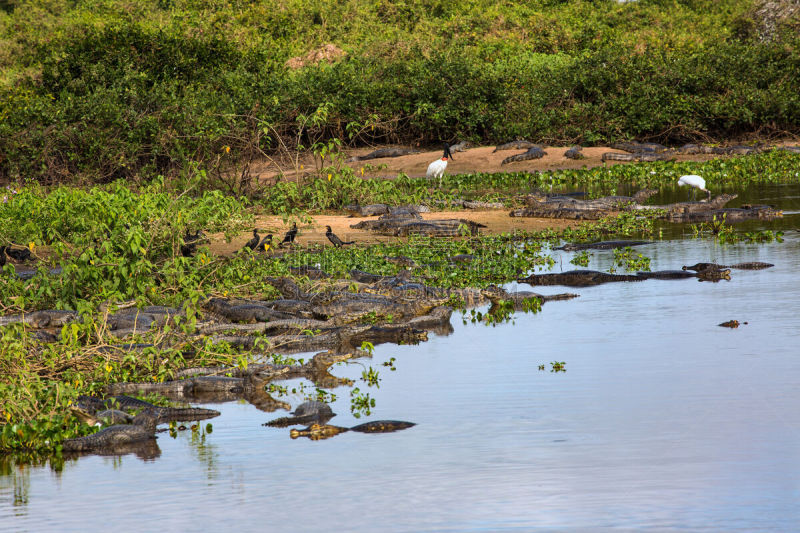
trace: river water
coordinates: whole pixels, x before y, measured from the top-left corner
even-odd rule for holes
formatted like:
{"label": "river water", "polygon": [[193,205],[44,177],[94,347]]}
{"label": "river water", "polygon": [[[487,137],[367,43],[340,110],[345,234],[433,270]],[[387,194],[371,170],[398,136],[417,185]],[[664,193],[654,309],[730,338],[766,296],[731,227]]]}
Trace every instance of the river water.
{"label": "river water", "polygon": [[[671,229],[664,241],[636,249],[652,259],[652,269],[671,269],[702,261],[775,263],[775,268],[758,271],[732,270],[731,280],[714,283],[685,280],[610,284],[581,289],[541,288],[540,293],[577,292],[581,298],[545,304],[539,314],[517,314],[512,322],[489,326],[463,322],[459,313],[453,316],[454,333],[416,346],[378,345],[374,357],[334,367],[333,374],[351,378],[377,402],[370,416],[357,419],[351,414],[349,388],[336,388],[332,425],[351,426],[367,420],[394,419],[416,422],[416,427],[390,434],[345,433],[327,440],[290,439],[289,430],[260,425],[282,413],[263,413],[245,402],[209,405],[222,412],[204,438],[186,431],[173,438],[163,432],[157,442],[161,454],[153,459],[90,456],[66,463],[62,471],[6,463],[0,475],[0,531],[84,531],[89,528],[159,531],[233,528],[268,531],[386,531],[619,530],[796,531],[800,526],[800,241],[797,210],[800,186],[759,188],[757,199],[784,206],[788,214],[778,225],[786,230],[783,243],[722,245],[706,239],[677,238],[688,228]],[[606,270],[614,257],[612,251],[594,251],[589,268]],[[293,407],[303,402],[299,380],[286,383]],[[359,380],[369,366],[380,372],[379,389]],[[559,252],[556,271],[572,269],[571,254]],[[734,330],[716,325],[732,318],[747,323]],[[566,372],[550,372],[555,361],[564,361]],[[396,371],[381,365],[394,356]]]}

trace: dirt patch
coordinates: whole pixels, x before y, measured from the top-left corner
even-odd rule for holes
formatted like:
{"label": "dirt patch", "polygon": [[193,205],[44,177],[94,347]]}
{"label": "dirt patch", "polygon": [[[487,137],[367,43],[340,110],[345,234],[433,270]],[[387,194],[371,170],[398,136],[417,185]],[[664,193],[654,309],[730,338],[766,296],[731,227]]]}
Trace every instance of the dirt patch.
{"label": "dirt patch", "polygon": [[291,69],[298,69],[310,65],[315,65],[323,61],[332,62],[346,56],[346,52],[332,44],[326,44],[319,48],[310,51],[303,56],[296,56],[286,61],[285,65]]}
{"label": "dirt patch", "polygon": [[[424,219],[465,219],[483,224],[488,227],[480,231],[484,234],[497,234],[516,230],[535,231],[551,228],[561,229],[578,225],[579,221],[569,220],[509,217],[509,209],[485,211],[442,211],[422,214]],[[401,240],[406,238],[382,236],[369,231],[353,229],[350,226],[364,220],[375,220],[377,217],[350,217],[346,215],[314,215],[312,223],[298,224],[299,231],[296,242],[300,244],[330,244],[325,235],[326,225],[330,225],[334,233],[344,240],[365,244]],[[258,216],[255,224],[263,236],[271,232],[276,238],[277,243],[292,224],[285,224],[279,216]],[[222,234],[211,235],[213,251],[220,254],[227,255],[239,250],[253,235],[247,231],[229,243],[224,242]]]}

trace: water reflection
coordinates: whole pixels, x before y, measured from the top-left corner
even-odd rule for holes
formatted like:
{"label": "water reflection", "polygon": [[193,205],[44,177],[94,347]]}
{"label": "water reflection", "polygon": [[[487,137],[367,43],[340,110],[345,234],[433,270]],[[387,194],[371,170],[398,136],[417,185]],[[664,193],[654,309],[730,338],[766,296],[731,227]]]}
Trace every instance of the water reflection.
{"label": "water reflection", "polygon": [[[513,322],[488,326],[452,319],[453,335],[433,337],[419,346],[381,345],[371,360],[336,366],[334,375],[354,381],[377,400],[371,416],[358,418],[350,411],[350,396],[339,393],[332,403],[337,426],[349,428],[370,420],[414,420],[414,430],[367,436],[348,431],[322,443],[292,438],[287,430],[261,427],[270,417],[245,401],[206,406],[222,411],[210,434],[185,433],[157,439],[162,456],[154,461],[89,457],[67,463],[60,475],[42,465],[23,468],[0,459],[0,526],[5,530],[83,531],[91,524],[143,530],[224,527],[357,531],[582,530],[609,528],[628,530],[794,530],[800,519],[797,503],[800,456],[800,372],[797,286],[800,269],[800,234],[788,230],[783,243],[722,245],[709,239],[667,240],[641,247],[654,269],[675,269],[698,262],[736,263],[762,260],[776,265],[764,271],[731,271],[731,280],[712,284],[686,280],[608,284],[578,289],[580,299],[546,303],[538,314],[517,314]],[[286,395],[274,398],[296,408],[315,387],[308,380],[285,381]],[[612,251],[595,251],[589,267],[603,271],[613,263]],[[366,387],[360,378],[367,365],[380,370],[379,387]],[[762,189],[777,199],[790,189],[797,203],[798,187]],[[571,270],[572,252],[558,252],[559,269]],[[566,361],[566,372],[539,371],[554,362]],[[733,330],[716,325],[732,318],[748,324]],[[784,231],[797,226],[797,218],[778,221]],[[687,228],[669,225],[677,237]],[[318,520],[307,518],[311,502]]]}

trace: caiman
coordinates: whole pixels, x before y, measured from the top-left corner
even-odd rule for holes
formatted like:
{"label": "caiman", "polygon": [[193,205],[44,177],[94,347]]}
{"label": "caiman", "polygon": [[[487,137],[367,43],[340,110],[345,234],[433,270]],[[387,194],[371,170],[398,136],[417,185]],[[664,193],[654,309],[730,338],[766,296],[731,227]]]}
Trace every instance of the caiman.
{"label": "caiman", "polygon": [[553,250],[575,251],[591,249],[602,250],[615,249],[650,244],[654,241],[600,241],[602,242],[586,243],[569,243],[559,247],[553,248]]}
{"label": "caiman", "polygon": [[529,160],[540,159],[547,155],[547,154],[541,147],[537,146],[533,146],[525,152],[521,154],[517,154],[506,158],[501,162],[501,166],[509,163]]}
{"label": "caiman", "polygon": [[552,301],[567,300],[579,297],[579,294],[568,293],[564,293],[552,295],[544,295],[530,291],[508,291],[500,287],[494,286],[489,286],[481,293],[495,305],[503,301],[512,301],[516,310],[521,310],[525,309],[531,299],[535,299],[542,303]]}
{"label": "caiman", "polygon": [[450,146],[450,152],[463,152],[472,147],[474,145],[468,141],[464,140]]}
{"label": "caiman", "polygon": [[330,419],[336,415],[327,403],[316,401],[307,401],[298,406],[291,414],[293,416],[277,418],[264,424],[264,426],[279,427],[287,427],[291,425],[297,425],[326,424]]}
{"label": "caiman", "polygon": [[352,431],[366,433],[387,433],[407,429],[417,424],[414,423],[401,421],[385,420],[369,422],[349,428],[329,425],[317,424],[313,424],[303,430],[292,429],[289,436],[293,439],[300,437],[306,437],[312,440],[323,440],[345,432]]}
{"label": "caiman", "polygon": [[604,272],[588,270],[574,270],[561,273],[533,274],[523,279],[517,281],[521,283],[527,283],[531,285],[559,285],[575,287],[588,287],[610,282],[644,281],[644,278],[634,275],[630,275],[612,274]]}
{"label": "caiman", "polygon": [[666,146],[656,143],[622,142],[611,144],[611,148],[625,151],[631,153],[660,153],[669,150]]}
{"label": "caiman", "polygon": [[762,262],[744,262],[730,265],[720,265],[713,263],[699,263],[689,266],[683,266],[682,270],[689,270],[700,271],[712,269],[712,270],[727,269],[758,270],[769,268],[774,266],[774,264]]}
{"label": "caiman", "polygon": [[407,148],[397,147],[399,148],[381,148],[363,156],[355,156],[348,159],[347,162],[365,161],[380,158],[386,158],[397,157],[420,153],[418,150]]}
{"label": "caiman", "polygon": [[514,141],[508,142],[497,146],[493,151],[493,153],[499,151],[517,149],[524,149],[537,148],[541,149],[542,145],[538,145],[526,140],[516,140]]}
{"label": "caiman", "polygon": [[94,434],[78,438],[64,440],[62,444],[62,450],[66,452],[78,452],[95,451],[103,449],[112,449],[116,447],[141,442],[155,438],[155,431],[157,426],[158,416],[151,410],[145,410],[136,416],[130,425],[116,425],[105,428]]}
{"label": "caiman", "polygon": [[576,145],[565,151],[564,156],[569,159],[577,160],[586,159],[582,152],[582,146]]}
{"label": "caiman", "polygon": [[[104,399],[84,395],[80,395],[75,403],[76,407],[99,418],[110,416],[120,418],[118,414],[112,411],[118,410],[125,413],[140,410],[147,410],[155,417],[158,423],[173,421],[188,421],[203,420],[221,415],[217,410],[190,407],[186,408],[166,407],[157,406],[145,401],[123,395],[114,396]],[[103,413],[109,410],[113,413]]]}
{"label": "caiman", "polygon": [[674,155],[667,153],[643,152],[621,154],[614,152],[606,152],[602,154],[601,158],[602,162],[609,161],[646,162],[663,161],[668,161],[674,159]]}

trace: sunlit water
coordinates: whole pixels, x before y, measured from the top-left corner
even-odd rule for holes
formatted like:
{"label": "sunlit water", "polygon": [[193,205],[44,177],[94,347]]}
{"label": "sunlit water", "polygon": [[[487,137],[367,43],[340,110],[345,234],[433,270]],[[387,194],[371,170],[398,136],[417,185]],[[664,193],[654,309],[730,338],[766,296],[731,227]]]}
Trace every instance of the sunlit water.
{"label": "sunlit water", "polygon": [[[0,530],[81,531],[98,528],[142,531],[220,529],[284,531],[449,531],[642,529],[700,531],[796,531],[800,525],[800,255],[796,214],[779,223],[786,232],[783,243],[720,245],[708,240],[669,240],[637,249],[652,259],[652,269],[671,269],[701,261],[734,262],[765,261],[777,265],[765,271],[731,271],[731,281],[712,283],[689,280],[612,284],[576,289],[544,287],[539,292],[578,292],[578,300],[546,303],[540,314],[518,314],[513,322],[490,327],[453,320],[455,333],[415,346],[378,345],[374,358],[335,367],[333,374],[358,380],[369,365],[380,371],[380,388],[356,384],[377,401],[369,420],[396,419],[417,422],[417,427],[390,434],[345,433],[324,441],[291,440],[288,431],[260,425],[282,413],[264,413],[243,402],[209,406],[222,411],[203,443],[186,431],[175,439],[161,433],[158,459],[87,457],[68,462],[58,474],[46,467],[16,467],[0,480]],[[351,416],[349,388],[338,388],[332,424],[349,427],[365,420]],[[614,253],[594,250],[589,268],[608,269]],[[571,254],[561,253],[556,271],[572,269]],[[716,326],[732,318],[747,323],[734,330]],[[549,372],[552,361],[566,361],[565,373]],[[791,191],[797,193],[797,188],[770,188],[762,195]],[[381,365],[395,356],[396,372]],[[295,407],[303,398],[296,392],[288,398]]]}

